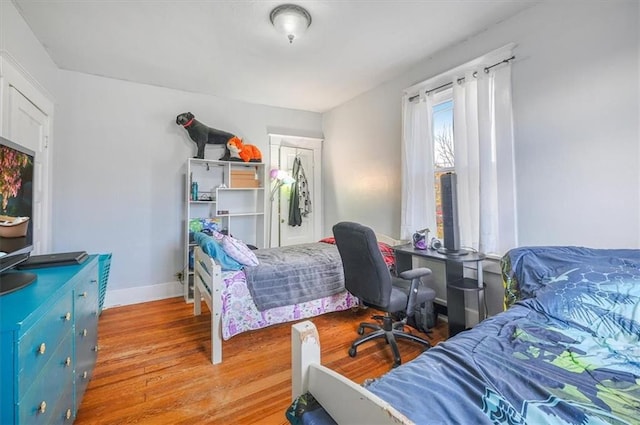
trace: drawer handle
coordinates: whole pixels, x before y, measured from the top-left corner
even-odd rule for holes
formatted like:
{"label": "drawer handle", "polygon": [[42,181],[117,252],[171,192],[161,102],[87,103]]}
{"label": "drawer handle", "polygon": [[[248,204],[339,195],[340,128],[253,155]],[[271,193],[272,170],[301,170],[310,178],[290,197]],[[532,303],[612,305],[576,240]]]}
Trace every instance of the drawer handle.
{"label": "drawer handle", "polygon": [[63,315],[63,319],[66,321],[72,320],[71,319],[71,313],[69,312],[68,311],[64,317]]}
{"label": "drawer handle", "polygon": [[46,350],[46,345],[44,342],[40,344],[38,351],[39,354],[44,354]]}
{"label": "drawer handle", "polygon": [[86,371],[84,371],[82,375],[83,380],[84,379],[87,379],[88,375],[88,372]]}
{"label": "drawer handle", "polygon": [[41,413],[45,413],[47,405],[45,401],[42,401],[39,406],[38,412]]}
{"label": "drawer handle", "polygon": [[83,329],[82,334],[83,337],[86,337],[88,332],[87,333],[87,329]]}
{"label": "drawer handle", "polygon": [[95,284],[96,282],[97,284],[97,280],[95,279],[91,279],[90,282]]}
{"label": "drawer handle", "polygon": [[66,418],[67,420],[71,418],[71,409],[67,409],[65,416],[65,420]]}
{"label": "drawer handle", "polygon": [[80,294],[79,293],[79,297],[87,297],[87,293],[86,291]]}
{"label": "drawer handle", "polygon": [[71,365],[71,358],[69,357],[68,356],[65,360],[64,364],[66,365],[64,366],[68,366],[67,367]]}

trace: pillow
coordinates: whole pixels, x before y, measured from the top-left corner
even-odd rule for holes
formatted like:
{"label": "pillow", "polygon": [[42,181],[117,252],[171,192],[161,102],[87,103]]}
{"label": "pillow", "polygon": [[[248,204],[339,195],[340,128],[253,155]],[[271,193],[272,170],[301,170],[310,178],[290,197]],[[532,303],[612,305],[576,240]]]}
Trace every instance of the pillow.
{"label": "pillow", "polygon": [[201,232],[194,232],[194,241],[199,245],[204,252],[218,262],[223,270],[241,270],[244,266],[238,262],[226,253],[221,244],[213,237]]}
{"label": "pillow", "polygon": [[[389,245],[383,242],[378,242],[379,249],[387,266],[392,274],[395,274],[395,254],[393,248]],[[321,243],[335,244],[335,237],[327,237],[320,240]]]}
{"label": "pillow", "polygon": [[214,232],[214,238],[220,241],[222,247],[226,253],[229,256],[240,263],[247,266],[257,266],[259,262],[254,252],[245,244],[243,242],[228,235],[224,235],[218,232]]}

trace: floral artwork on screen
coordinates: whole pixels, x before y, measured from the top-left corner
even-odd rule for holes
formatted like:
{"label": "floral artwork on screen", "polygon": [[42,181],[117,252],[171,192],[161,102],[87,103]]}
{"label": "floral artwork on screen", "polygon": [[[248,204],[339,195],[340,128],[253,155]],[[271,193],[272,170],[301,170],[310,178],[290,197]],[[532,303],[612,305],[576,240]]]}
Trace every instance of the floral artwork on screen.
{"label": "floral artwork on screen", "polygon": [[27,233],[32,210],[31,199],[33,168],[33,159],[25,154],[6,146],[0,146],[0,238],[4,239],[17,238],[24,238]]}

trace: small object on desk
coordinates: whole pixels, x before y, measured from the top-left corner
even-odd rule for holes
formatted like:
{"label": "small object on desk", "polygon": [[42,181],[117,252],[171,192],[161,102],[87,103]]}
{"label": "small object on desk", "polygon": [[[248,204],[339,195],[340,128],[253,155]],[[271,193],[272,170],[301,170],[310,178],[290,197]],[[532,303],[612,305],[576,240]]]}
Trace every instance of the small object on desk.
{"label": "small object on desk", "polygon": [[26,269],[48,267],[68,265],[77,265],[82,263],[87,260],[88,256],[87,251],[81,251],[77,252],[58,253],[41,255],[30,256],[28,260],[25,261],[17,266],[18,269]]}
{"label": "small object on desk", "polygon": [[415,232],[412,237],[413,241],[413,245],[416,249],[425,250],[427,249],[427,243],[430,230],[427,228],[420,230]]}

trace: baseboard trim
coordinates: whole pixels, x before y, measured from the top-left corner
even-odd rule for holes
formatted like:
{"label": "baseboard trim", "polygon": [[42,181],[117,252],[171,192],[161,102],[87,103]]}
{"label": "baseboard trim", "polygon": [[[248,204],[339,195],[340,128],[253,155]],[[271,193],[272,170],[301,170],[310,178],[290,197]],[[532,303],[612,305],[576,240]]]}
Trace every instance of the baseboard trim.
{"label": "baseboard trim", "polygon": [[181,283],[177,281],[145,286],[121,289],[107,290],[105,297],[105,301],[103,309],[107,309],[113,307],[129,305],[175,297],[182,296],[183,292]]}

